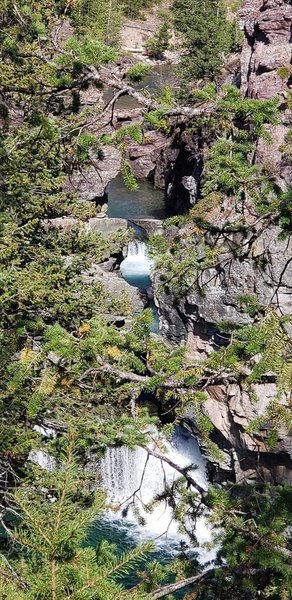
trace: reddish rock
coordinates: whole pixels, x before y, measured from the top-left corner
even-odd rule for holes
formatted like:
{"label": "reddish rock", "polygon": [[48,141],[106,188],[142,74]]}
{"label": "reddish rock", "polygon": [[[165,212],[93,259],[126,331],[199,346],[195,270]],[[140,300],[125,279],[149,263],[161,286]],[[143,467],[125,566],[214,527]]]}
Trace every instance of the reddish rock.
{"label": "reddish rock", "polygon": [[142,179],[147,178],[153,174],[155,170],[157,162],[162,150],[166,147],[167,143],[166,137],[162,133],[156,132],[148,132],[146,139],[146,143],[140,144],[130,141],[127,146],[127,155],[131,162],[131,166],[134,174],[137,178]]}
{"label": "reddish rock", "polygon": [[288,81],[279,77],[277,70],[281,67],[291,65],[291,47],[290,43],[292,16],[292,6],[283,0],[246,0],[245,4],[240,13],[241,23],[245,36],[241,62],[242,82],[242,89],[249,96],[255,98],[270,98],[288,90]]}
{"label": "reddish rock", "polygon": [[[256,162],[265,164],[268,169],[276,178],[279,185],[284,189],[291,183],[292,175],[292,166],[282,153],[282,147],[285,143],[285,138],[291,118],[288,109],[284,111],[287,94],[291,87],[291,76],[292,72],[291,59],[291,42],[292,6],[284,0],[246,0],[240,13],[241,23],[245,36],[241,58],[241,88],[244,94],[255,99],[266,99],[280,97],[281,109],[281,124],[268,127],[272,138],[272,144],[262,139],[259,142],[256,154]],[[287,70],[287,77],[280,77],[279,70],[285,66]]]}
{"label": "reddish rock", "polygon": [[281,124],[279,125],[269,126],[267,129],[271,136],[270,140],[260,138],[258,142],[256,157],[256,162],[264,165],[267,171],[268,171],[275,176],[279,185],[284,188],[290,183],[290,178],[289,173],[286,172],[285,168],[285,164],[283,164],[283,159],[282,148],[285,143],[285,137],[290,129]]}

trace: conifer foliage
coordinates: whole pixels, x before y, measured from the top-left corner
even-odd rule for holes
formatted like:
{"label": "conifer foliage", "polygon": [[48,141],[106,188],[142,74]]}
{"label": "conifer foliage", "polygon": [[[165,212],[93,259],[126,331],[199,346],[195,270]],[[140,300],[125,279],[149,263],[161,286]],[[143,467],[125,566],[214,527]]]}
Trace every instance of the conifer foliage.
{"label": "conifer foliage", "polygon": [[[105,499],[85,467],[90,454],[100,458],[109,446],[147,447],[156,418],[141,403],[150,396],[165,416],[171,414],[176,423],[191,406],[203,446],[220,462],[221,455],[211,438],[212,424],[204,412],[208,382],[237,381],[246,390],[272,372],[279,389],[262,418],[270,424],[269,447],[277,445],[277,430],[283,423],[291,430],[291,343],[287,330],[288,320],[244,293],[238,300],[254,322],[252,327],[229,327],[227,323],[218,324],[230,337],[226,346],[198,364],[186,365],[185,348],[176,348],[151,334],[152,314],[149,309],[127,322],[131,309],[127,296],[109,294],[99,279],[91,278],[93,266],[121,253],[130,236],[121,230],[106,239],[96,233],[88,233],[85,222],[97,212],[92,203],[82,202],[65,186],[75,170],[81,171],[103,157],[103,146],[114,142],[123,152],[129,138],[139,144],[144,138],[144,126],[168,132],[168,110],[174,105],[172,90],[166,89],[158,105],[145,116],[144,124],[124,126],[100,139],[92,133],[91,109],[78,113],[80,93],[87,86],[90,75],[116,58],[122,14],[137,16],[140,10],[153,4],[149,1],[85,0],[67,1],[39,0],[0,0],[0,47],[2,63],[0,74],[0,156],[1,252],[0,405],[1,417],[0,468],[1,515],[0,600],[125,600],[129,596],[136,600],[156,599],[169,595],[169,585],[159,587],[165,576],[177,579],[178,590],[193,582],[197,600],[252,600],[256,599],[290,600],[292,559],[291,528],[291,486],[214,486],[206,493],[190,475],[190,468],[179,470],[181,477],[156,500],[169,501],[185,530],[185,518],[190,519],[190,540],[195,541],[196,518],[207,511],[215,530],[215,539],[220,545],[215,566],[200,573],[197,562],[185,556],[167,570],[155,563],[140,572],[141,564],[153,546],[147,543],[122,556],[105,540],[95,548],[87,547],[86,538],[92,519],[101,513]],[[160,236],[153,243],[164,292],[181,301],[191,289],[203,294],[200,275],[218,264],[223,246],[207,244],[211,228],[205,210],[223,196],[239,203],[248,201],[251,208],[281,225],[283,236],[291,233],[291,190],[278,194],[277,184],[260,166],[251,163],[251,154],[265,124],[277,122],[277,101],[244,100],[233,86],[224,88],[218,99],[211,83],[192,96],[193,101],[213,102],[214,112],[187,126],[204,131],[206,156],[200,200],[187,217],[175,218],[178,236],[172,242]],[[227,22],[222,1],[174,0],[175,22],[184,39],[186,52],[183,61],[186,81],[213,76],[234,43],[233,26]],[[32,464],[32,452],[43,451],[55,468],[41,469]],[[169,37],[166,23],[154,37],[154,50],[165,50]],[[121,169],[130,188],[138,189],[129,163],[124,156]],[[70,231],[62,234],[51,224],[65,215],[71,219]],[[134,568],[137,584],[126,590],[123,578]],[[41,434],[46,426],[55,432],[49,439]],[[235,224],[239,233],[247,228],[242,219]],[[262,422],[251,422],[249,431],[258,431]],[[133,80],[141,76],[141,67],[132,70]],[[122,327],[115,326],[115,316],[121,315]]]}
{"label": "conifer foliage", "polygon": [[213,78],[226,57],[236,45],[235,24],[227,20],[226,15],[226,8],[223,0],[174,0],[173,6],[175,27],[181,36],[184,49],[184,54],[182,59],[183,75],[186,82],[191,82],[198,79],[205,78]]}
{"label": "conifer foliage", "polygon": [[[59,459],[59,464],[53,473],[41,474],[35,473],[37,479],[24,482],[14,493],[5,495],[5,501],[8,512],[1,525],[6,534],[7,545],[4,554],[0,555],[0,598],[14,600],[69,600],[122,600],[129,594],[120,582],[120,578],[124,577],[144,559],[151,549],[151,543],[146,543],[124,555],[115,555],[114,547],[105,541],[94,548],[83,546],[90,522],[100,511],[103,505],[103,496],[89,491],[86,475],[80,472],[74,454],[77,449],[76,437],[72,431],[68,436]],[[137,600],[142,600],[147,596],[134,590],[131,596]]]}

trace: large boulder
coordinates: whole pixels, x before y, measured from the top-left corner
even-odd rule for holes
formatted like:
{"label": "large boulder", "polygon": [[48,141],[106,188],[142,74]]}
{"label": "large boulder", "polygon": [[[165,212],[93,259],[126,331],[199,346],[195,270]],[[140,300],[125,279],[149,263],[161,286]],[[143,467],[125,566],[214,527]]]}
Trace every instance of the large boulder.
{"label": "large boulder", "polygon": [[108,295],[114,299],[123,297],[129,303],[129,312],[132,314],[141,311],[145,307],[146,299],[138,289],[128,284],[122,277],[120,272],[115,271],[111,272],[105,271],[99,264],[93,264],[87,271],[83,273],[83,280],[85,285],[89,285],[93,283],[100,282],[103,284]]}
{"label": "large boulder", "polygon": [[131,162],[131,166],[134,174],[138,179],[147,179],[151,177],[154,178],[154,175],[158,158],[167,144],[167,138],[161,133],[152,131],[147,133],[143,144],[139,144],[132,141],[129,141],[127,145],[127,156]]}
{"label": "large boulder", "polygon": [[163,232],[163,221],[159,219],[149,218],[141,219],[137,218],[133,218],[128,220],[129,227],[130,226],[135,225],[142,228],[146,234],[147,238],[151,237],[153,235],[162,234]]}
{"label": "large boulder", "polygon": [[126,219],[120,218],[109,218],[104,215],[101,217],[97,217],[91,218],[86,222],[85,227],[85,231],[90,232],[96,233],[97,232],[101,234],[102,236],[106,237],[111,234],[117,232],[118,230],[122,231],[126,231],[128,227],[128,223]]}
{"label": "large boulder", "polygon": [[109,146],[103,147],[103,155],[102,159],[92,157],[92,165],[79,171],[74,171],[72,175],[68,177],[64,187],[65,191],[77,193],[78,197],[80,201],[96,200],[104,197],[105,191],[108,183],[118,175],[121,165],[121,154],[115,147]]}
{"label": "large boulder", "polygon": [[77,227],[82,226],[85,232],[90,233],[99,233],[105,237],[118,231],[126,231],[128,227],[128,223],[126,219],[118,218],[108,218],[105,213],[101,213],[96,217],[89,218],[85,223],[82,223],[77,219],[73,217],[62,217],[46,220],[43,224],[46,231],[53,228],[60,229],[65,234],[69,233]]}

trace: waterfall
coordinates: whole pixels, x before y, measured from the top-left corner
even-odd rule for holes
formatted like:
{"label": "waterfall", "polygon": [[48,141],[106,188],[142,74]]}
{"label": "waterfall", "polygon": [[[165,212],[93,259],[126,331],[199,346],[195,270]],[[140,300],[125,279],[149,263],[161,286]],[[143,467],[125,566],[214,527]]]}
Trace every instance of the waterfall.
{"label": "waterfall", "polygon": [[120,269],[124,278],[129,284],[142,289],[149,287],[151,283],[150,278],[150,274],[153,262],[148,255],[146,243],[136,239],[128,243],[126,258],[121,262]]}
{"label": "waterfall", "polygon": [[[153,537],[166,536],[180,541],[184,537],[178,530],[178,525],[174,520],[171,506],[165,500],[154,506],[153,510],[149,511],[146,506],[160,493],[176,479],[181,475],[167,463],[147,454],[146,450],[139,448],[133,451],[125,447],[108,449],[104,457],[101,461],[101,476],[102,484],[107,493],[109,503],[115,512],[115,519],[118,514],[122,520],[123,510],[129,505],[129,509],[126,513],[126,521],[137,524],[142,517],[143,525],[139,531],[139,536]],[[183,427],[177,427],[171,443],[158,437],[153,443],[153,449],[166,456],[180,467],[196,465],[192,473],[193,478],[203,487],[207,490],[206,466],[196,441]],[[197,535],[200,542],[209,540],[209,536],[204,519],[199,519],[197,530]],[[134,503],[131,503],[133,492],[136,492]]]}

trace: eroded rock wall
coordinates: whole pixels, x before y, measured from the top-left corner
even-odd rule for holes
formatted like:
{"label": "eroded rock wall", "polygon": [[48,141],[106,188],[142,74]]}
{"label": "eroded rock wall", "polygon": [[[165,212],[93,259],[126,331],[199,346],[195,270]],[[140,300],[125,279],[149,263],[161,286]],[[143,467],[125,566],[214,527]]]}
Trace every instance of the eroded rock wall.
{"label": "eroded rock wall", "polygon": [[[245,205],[238,208],[232,199],[224,200],[208,210],[207,220],[215,227],[205,235],[204,243],[213,248],[224,247],[215,267],[201,270],[197,287],[191,285],[188,293],[180,298],[171,292],[163,291],[157,277],[156,286],[156,300],[160,310],[162,333],[176,343],[186,341],[189,361],[195,363],[229,341],[220,336],[217,323],[223,321],[240,325],[249,325],[254,321],[241,304],[240,296],[246,294],[257,297],[260,304],[274,309],[283,315],[292,314],[292,238],[281,239],[279,227],[267,218],[256,215],[250,206]],[[292,83],[291,46],[292,6],[285,0],[247,0],[240,14],[241,26],[245,35],[241,61],[241,86],[244,96],[257,99],[279,98],[280,114],[279,123],[270,126],[271,141],[260,139],[256,149],[254,160],[263,164],[275,178],[280,188],[285,191],[292,180],[292,166],[284,152],[285,139],[291,125],[292,115],[287,102]],[[268,443],[269,425],[256,434],[247,432],[248,425],[255,418],[263,415],[270,401],[275,395],[275,377],[272,373],[269,378],[256,385],[254,392],[258,401],[254,402],[252,390],[247,393],[236,380],[231,384],[223,380],[221,385],[211,385],[207,387],[208,400],[203,408],[214,424],[214,437],[226,454],[226,465],[214,466],[214,478],[220,473],[237,480],[262,477],[277,482],[292,481],[292,441],[289,433],[283,426],[276,446],[271,449]],[[193,242],[197,238],[197,247],[204,255],[204,245],[194,226],[189,225],[182,229],[166,233],[180,238],[180,243],[187,246],[187,240],[191,235]],[[247,226],[242,230],[223,232],[227,223],[234,225],[242,218]],[[183,167],[180,161],[180,149],[172,173],[179,173],[182,181]],[[189,166],[186,166],[185,177],[189,178]],[[198,149],[193,146],[194,153],[198,159]],[[194,188],[201,184],[197,177]],[[172,184],[176,182],[174,174]]]}

